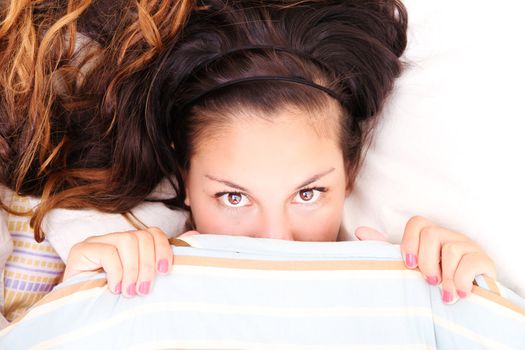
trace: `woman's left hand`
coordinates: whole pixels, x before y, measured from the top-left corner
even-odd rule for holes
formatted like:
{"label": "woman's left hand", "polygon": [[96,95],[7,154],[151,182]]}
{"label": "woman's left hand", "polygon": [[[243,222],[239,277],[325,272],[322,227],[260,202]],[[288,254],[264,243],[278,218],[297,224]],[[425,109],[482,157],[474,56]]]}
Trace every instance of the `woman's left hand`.
{"label": "woman's left hand", "polygon": [[[406,266],[410,269],[419,268],[429,284],[436,285],[442,282],[442,298],[445,303],[452,303],[458,296],[462,298],[467,297],[471,292],[474,279],[477,275],[485,275],[495,279],[496,271],[494,263],[478,244],[464,235],[438,226],[426,219],[416,215],[407,222],[401,244],[401,252]],[[380,233],[370,228],[361,227],[356,230],[356,237],[361,240],[387,240]]]}

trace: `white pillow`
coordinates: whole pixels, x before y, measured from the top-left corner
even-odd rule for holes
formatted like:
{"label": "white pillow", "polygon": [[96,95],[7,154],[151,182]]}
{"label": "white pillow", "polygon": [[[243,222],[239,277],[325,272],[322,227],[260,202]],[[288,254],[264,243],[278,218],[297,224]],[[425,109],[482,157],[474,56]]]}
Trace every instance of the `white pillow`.
{"label": "white pillow", "polygon": [[[121,232],[137,229],[121,215],[117,214],[103,213],[99,211],[90,209],[81,210],[63,209],[52,209],[45,217],[43,223],[43,230],[46,234],[47,239],[61,258],[66,261],[72,246],[91,236],[97,236],[115,232]],[[162,230],[169,237],[175,237],[185,230],[187,218],[187,212],[179,210],[171,209],[159,202],[143,202],[132,209],[133,215],[148,227],[156,227]],[[167,180],[163,180],[147,198],[154,199],[172,198],[174,191]],[[30,198],[30,204],[34,207],[39,204],[39,198]]]}
{"label": "white pillow", "polygon": [[522,35],[525,31],[520,2],[506,0],[501,2],[436,0],[432,1],[405,0],[409,16],[409,44],[404,58],[408,65],[387,104],[373,144],[367,155],[355,189],[346,204],[344,223],[347,231],[352,235],[356,227],[363,225],[371,226],[386,233],[392,242],[400,242],[406,221],[413,215],[421,215],[443,226],[466,234],[479,243],[496,262],[499,280],[525,297],[525,261],[524,242],[525,230],[522,219],[525,194],[524,154],[525,150],[525,116],[522,105],[525,80],[525,52]]}

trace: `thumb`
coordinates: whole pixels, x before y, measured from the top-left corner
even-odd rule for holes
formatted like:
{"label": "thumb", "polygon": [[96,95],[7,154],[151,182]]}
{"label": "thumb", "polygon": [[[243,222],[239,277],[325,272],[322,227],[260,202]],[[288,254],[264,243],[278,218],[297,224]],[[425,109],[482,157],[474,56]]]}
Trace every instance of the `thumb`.
{"label": "thumb", "polygon": [[67,260],[63,278],[64,281],[74,276],[84,272],[94,272],[102,269],[106,274],[107,279],[110,290],[117,294],[121,294],[121,283],[123,275],[123,269],[118,250],[115,246],[109,244],[94,242],[88,242],[84,241],[75,245],[71,250]]}
{"label": "thumb", "polygon": [[380,241],[387,241],[387,236],[384,234],[372,228],[364,226],[360,226],[362,227],[358,227],[355,231],[355,236],[361,241],[373,240]]}

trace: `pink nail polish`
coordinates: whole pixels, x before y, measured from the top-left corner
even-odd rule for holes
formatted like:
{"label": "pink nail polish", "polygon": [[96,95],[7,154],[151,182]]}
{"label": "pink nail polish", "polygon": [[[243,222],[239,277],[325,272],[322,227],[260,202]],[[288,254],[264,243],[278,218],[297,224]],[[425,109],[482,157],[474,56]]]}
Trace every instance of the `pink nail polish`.
{"label": "pink nail polish", "polygon": [[121,294],[122,288],[122,281],[120,281],[115,287],[115,291],[113,291],[117,294]]}
{"label": "pink nail polish", "polygon": [[143,295],[145,295],[149,293],[150,287],[150,282],[148,281],[143,281],[145,282],[141,282],[139,286],[139,293]]}
{"label": "pink nail polish", "polygon": [[409,268],[413,268],[417,266],[417,258],[414,254],[408,253],[407,255],[406,253],[405,260],[406,264]]}
{"label": "pink nail polish", "polygon": [[129,285],[127,289],[127,294],[130,296],[135,296],[136,294],[136,285],[137,284],[133,283]]}
{"label": "pink nail polish", "polygon": [[437,285],[438,283],[438,278],[435,276],[428,276],[430,277],[426,277],[426,281],[430,284],[433,285]]}
{"label": "pink nail polish", "polygon": [[443,290],[442,295],[442,299],[444,303],[448,303],[452,302],[453,298],[453,296],[451,292],[446,290]]}
{"label": "pink nail polish", "polygon": [[467,297],[467,293],[461,290],[457,290],[457,293],[460,298],[465,298]]}
{"label": "pink nail polish", "polygon": [[169,264],[167,259],[162,259],[158,261],[157,268],[158,272],[162,273],[166,273],[168,272]]}

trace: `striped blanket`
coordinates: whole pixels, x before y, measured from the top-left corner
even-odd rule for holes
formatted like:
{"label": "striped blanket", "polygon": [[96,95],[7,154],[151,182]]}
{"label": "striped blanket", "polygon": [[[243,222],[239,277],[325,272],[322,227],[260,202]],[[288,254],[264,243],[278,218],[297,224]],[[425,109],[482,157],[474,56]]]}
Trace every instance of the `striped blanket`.
{"label": "striped blanket", "polygon": [[400,257],[399,246],[378,242],[346,242],[324,243],[294,242],[211,235],[198,235],[185,238],[173,248],[175,253],[173,274],[156,278],[154,289],[149,296],[129,299],[109,293],[103,273],[77,276],[58,286],[27,313],[0,332],[0,349],[310,349],[398,349],[525,349],[525,300],[496,282],[479,277],[473,295],[452,305],[444,305],[441,300],[439,287],[427,285],[419,272],[405,269]]}

